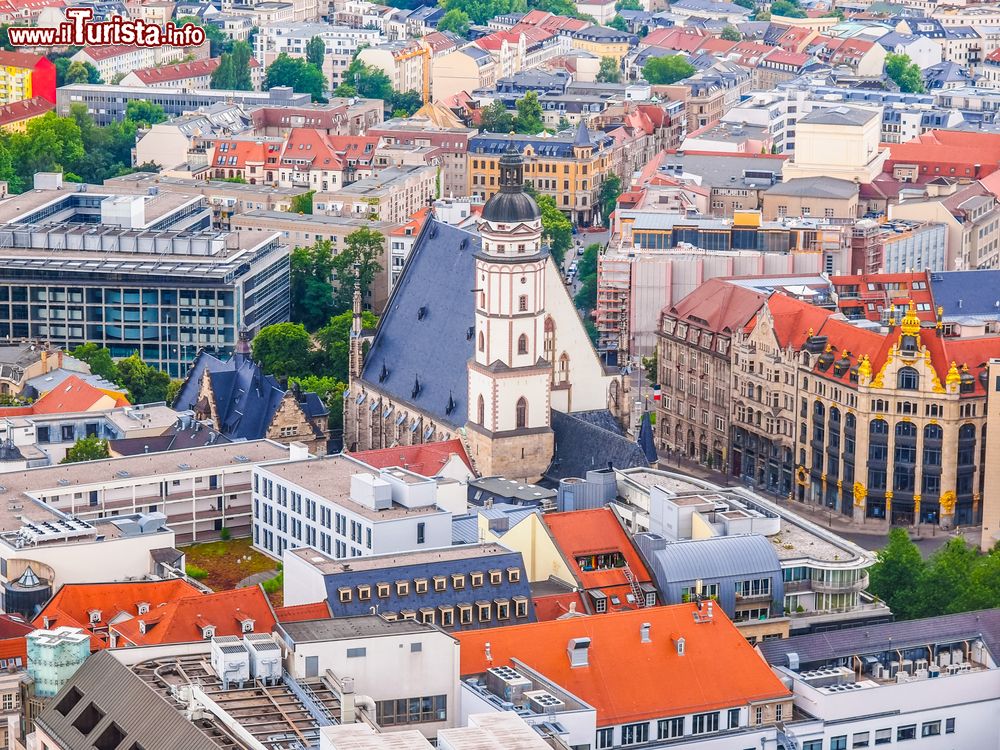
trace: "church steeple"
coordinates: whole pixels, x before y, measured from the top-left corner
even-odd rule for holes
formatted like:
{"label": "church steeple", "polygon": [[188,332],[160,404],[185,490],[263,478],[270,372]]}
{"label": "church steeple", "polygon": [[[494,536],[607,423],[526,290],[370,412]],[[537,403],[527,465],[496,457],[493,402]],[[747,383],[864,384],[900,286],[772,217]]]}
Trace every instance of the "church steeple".
{"label": "church steeple", "polygon": [[352,312],[353,312],[350,339],[349,368],[349,375],[351,379],[360,378],[363,365],[362,348],[362,301],[360,277],[361,266],[357,262],[354,266],[355,277],[354,284]]}

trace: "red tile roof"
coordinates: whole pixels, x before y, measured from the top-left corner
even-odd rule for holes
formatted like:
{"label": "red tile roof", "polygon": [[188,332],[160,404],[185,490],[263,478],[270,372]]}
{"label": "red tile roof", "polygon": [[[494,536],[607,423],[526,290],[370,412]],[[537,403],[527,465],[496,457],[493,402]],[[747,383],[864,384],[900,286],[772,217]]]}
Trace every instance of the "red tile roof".
{"label": "red tile roof", "polygon": [[213,154],[209,165],[215,168],[245,169],[251,166],[264,166],[270,163],[274,169],[277,165],[283,146],[280,142],[270,141],[260,141],[240,139],[223,139],[215,142]]}
{"label": "red tile roof", "polygon": [[393,236],[414,236],[418,235],[430,214],[430,207],[425,207],[415,212],[408,222],[391,230],[390,234]]}
{"label": "red tile roof", "polygon": [[16,407],[0,408],[0,416],[17,416],[33,414],[48,414],[82,412],[90,410],[99,404],[104,398],[109,397],[114,400],[114,406],[129,406],[131,402],[121,393],[107,392],[89,384],[76,375],[71,375],[28,407]]}
{"label": "red tile roof", "polygon": [[472,472],[474,470],[460,438],[452,440],[391,448],[362,451],[350,454],[354,457],[375,468],[386,468],[394,466],[400,466],[421,475],[430,477],[435,476],[452,456],[458,456]]}
{"label": "red tile roof", "polygon": [[[107,628],[111,622],[123,617],[138,617],[138,604],[144,603],[153,608],[180,598],[203,595],[197,588],[180,579],[170,580],[95,584],[65,584],[45,606],[34,620],[35,627],[55,628],[62,626],[81,628],[91,633],[91,650],[97,650],[108,646]],[[91,624],[91,611],[99,612],[99,619]]]}
{"label": "red tile roof", "polygon": [[555,620],[567,616],[584,616],[588,614],[582,595],[578,592],[565,592],[567,593],[553,594],[533,597],[533,604],[537,621]]}
{"label": "red tile roof", "polygon": [[53,103],[42,97],[38,96],[29,99],[18,101],[0,107],[0,126],[8,125],[13,123],[43,115],[56,107]]}
{"label": "red tile roof", "polygon": [[730,333],[741,329],[746,323],[760,308],[768,296],[718,278],[707,281],[670,308],[670,315],[679,319],[691,321],[713,333]]}
{"label": "red tile roof", "polygon": [[274,608],[274,613],[276,620],[280,623],[301,622],[305,621],[329,619],[332,615],[329,608],[328,604],[325,600],[321,602]]}
{"label": "red tile roof", "polygon": [[[956,166],[993,165],[989,171],[993,172],[1000,161],[1000,134],[955,131],[933,130],[922,134],[914,139],[905,143],[889,145],[890,154],[885,167],[885,172],[891,172],[895,163],[932,163],[943,167]],[[947,172],[941,172],[947,176]]]}
{"label": "red tile roof", "polygon": [[[140,69],[133,72],[145,83],[151,85],[157,83],[167,82],[211,75],[221,62],[221,58],[208,58],[204,59],[162,66]],[[261,64],[252,57],[249,63],[249,68],[257,68]]]}
{"label": "red tile roof", "polygon": [[36,629],[32,624],[19,615],[13,614],[0,614],[0,640],[6,640],[16,638],[22,638]]}
{"label": "red tile roof", "polygon": [[267,597],[259,586],[250,587],[188,597],[161,604],[145,614],[111,626],[119,635],[119,642],[123,639],[129,644],[142,645],[191,642],[204,639],[204,628],[209,626],[215,627],[215,636],[240,635],[246,631],[242,624],[249,619],[253,621],[253,633],[271,633],[275,625],[275,617],[268,602]]}
{"label": "red tile roof", "polygon": [[9,67],[33,69],[39,62],[46,59],[43,55],[12,51],[0,51],[0,66],[5,67]]}
{"label": "red tile roof", "polygon": [[[614,512],[611,508],[603,507],[598,509],[546,514],[541,517],[581,587],[588,590],[600,589],[610,596],[609,588],[619,586],[628,587],[629,581],[624,568],[590,569],[589,564],[580,562],[593,556],[617,552],[621,553],[634,579],[639,583],[652,581],[652,577]],[[624,593],[620,597],[624,606],[626,602]]]}
{"label": "red tile roof", "polygon": [[[482,630],[454,633],[460,644],[460,675],[479,675],[490,667],[509,665],[515,658],[597,709],[597,726],[601,727],[743,706],[751,702],[790,698],[789,692],[718,606],[710,622],[695,623],[696,604],[678,605],[646,608],[609,617],[591,616]],[[571,667],[566,651],[570,638],[590,637],[588,666]],[[640,629],[645,622],[650,624],[650,643],[640,643]],[[681,636],[685,641],[684,655],[679,655],[672,639]]]}

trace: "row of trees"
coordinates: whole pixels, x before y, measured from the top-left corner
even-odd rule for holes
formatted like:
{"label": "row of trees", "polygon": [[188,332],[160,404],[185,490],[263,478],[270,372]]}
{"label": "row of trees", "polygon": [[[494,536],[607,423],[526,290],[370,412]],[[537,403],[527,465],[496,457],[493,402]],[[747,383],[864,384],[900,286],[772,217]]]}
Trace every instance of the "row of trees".
{"label": "row of trees", "polygon": [[395,90],[389,77],[383,70],[367,64],[355,57],[344,75],[344,82],[333,91],[335,96],[348,97],[358,96],[366,98],[380,99],[385,102],[385,108],[391,112],[394,117],[408,117],[418,110],[423,104],[421,93],[416,91],[399,92]]}
{"label": "row of trees", "polygon": [[182,381],[170,379],[169,375],[147,364],[135,353],[128,357],[117,361],[113,360],[108,350],[94,343],[88,343],[78,347],[71,352],[72,356],[88,364],[92,372],[125,389],[131,402],[136,404],[163,401],[172,402]]}
{"label": "row of trees", "polygon": [[505,133],[514,132],[523,134],[536,135],[545,129],[542,117],[542,109],[536,91],[528,91],[516,102],[516,114],[511,114],[500,99],[495,101],[481,110],[480,129],[485,132],[498,133]]}
{"label": "row of trees", "polygon": [[252,58],[252,51],[249,44],[245,42],[234,42],[230,51],[222,53],[219,57],[219,64],[211,76],[210,87],[214,89],[253,91],[250,62]]}
{"label": "row of trees", "polygon": [[6,180],[11,192],[18,193],[31,187],[35,172],[63,172],[66,180],[101,183],[106,179],[135,171],[151,171],[156,166],[148,164],[132,168],[132,153],[138,128],[146,127],[166,119],[161,106],[144,101],[128,102],[125,120],[98,128],[83,103],[73,104],[69,117],[61,117],[52,112],[28,122],[25,133],[0,133],[0,180]]}
{"label": "row of trees", "polygon": [[898,619],[914,619],[991,608],[1000,606],[1000,544],[986,555],[971,547],[961,535],[952,539],[925,560],[905,529],[897,528],[890,532],[886,547],[879,552],[877,561],[870,571],[869,591],[887,603]]}
{"label": "row of trees", "polygon": [[585,248],[583,255],[578,262],[577,272],[580,282],[580,287],[574,299],[576,306],[585,313],[583,317],[585,327],[592,341],[596,343],[597,333],[592,314],[596,306],[597,292],[597,265],[601,247],[599,243],[592,243]]}

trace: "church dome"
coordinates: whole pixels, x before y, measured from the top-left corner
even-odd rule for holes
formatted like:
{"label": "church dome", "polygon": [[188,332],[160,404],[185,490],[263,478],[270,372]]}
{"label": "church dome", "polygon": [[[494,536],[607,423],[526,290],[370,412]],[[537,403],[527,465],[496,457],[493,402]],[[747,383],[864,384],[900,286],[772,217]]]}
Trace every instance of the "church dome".
{"label": "church dome", "polygon": [[481,216],[484,221],[508,224],[537,221],[540,217],[540,211],[534,199],[523,190],[523,160],[513,141],[511,141],[500,160],[500,190],[484,204]]}

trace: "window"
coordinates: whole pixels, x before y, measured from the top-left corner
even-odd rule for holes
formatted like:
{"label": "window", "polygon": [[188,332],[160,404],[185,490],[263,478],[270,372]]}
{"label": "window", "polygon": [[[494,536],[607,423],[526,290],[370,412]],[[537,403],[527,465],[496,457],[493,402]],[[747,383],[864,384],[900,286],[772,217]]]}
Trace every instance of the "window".
{"label": "window", "polygon": [[478,618],[480,622],[489,622],[491,619],[491,615],[492,607],[490,602],[477,602]]}
{"label": "window", "polygon": [[804,742],[802,746],[802,750],[822,750],[822,740],[812,740]]}
{"label": "window", "polygon": [[522,618],[528,616],[528,600],[524,597],[515,597],[514,601],[515,603],[515,617]]}
{"label": "window", "polygon": [[497,617],[498,620],[507,620],[510,616],[510,606],[507,600],[497,599],[499,600],[495,600]]}
{"label": "window", "polygon": [[875,731],[874,742],[875,745],[889,744],[892,740],[892,729],[880,729]]}
{"label": "window", "polygon": [[625,725],[621,726],[621,745],[641,744],[648,741],[649,727],[647,722]]}
{"label": "window", "polygon": [[416,544],[425,544],[425,522],[418,522],[416,526]]}
{"label": "window", "polygon": [[125,734],[117,724],[112,721],[101,734],[94,745],[97,750],[115,750],[125,739]]}
{"label": "window", "polygon": [[396,592],[398,596],[404,596],[408,595],[409,589],[409,582],[404,580],[396,581]]}
{"label": "window", "polygon": [[830,750],[846,750],[847,746],[847,735],[839,736],[830,738]]}
{"label": "window", "polygon": [[482,395],[478,396],[477,408],[478,424],[485,425],[485,404],[484,399]]}
{"label": "window", "polygon": [[454,623],[454,611],[452,607],[439,607],[442,628],[443,627],[453,627]]}
{"label": "window", "polygon": [[362,585],[358,587],[358,597],[359,601],[366,601],[370,600],[371,596],[371,587],[368,585]]}
{"label": "window", "polygon": [[901,390],[918,390],[919,384],[919,374],[913,367],[903,367],[898,371],[897,378],[897,387]]}
{"label": "window", "polygon": [[104,717],[104,712],[91,702],[80,714],[72,725],[82,734],[86,736],[97,726]]}
{"label": "window", "polygon": [[517,402],[516,407],[516,414],[515,425],[516,429],[525,429],[527,422],[527,400],[522,396]]}
{"label": "window", "polygon": [[459,590],[464,589],[465,585],[465,574],[452,574],[452,585],[454,589]]}
{"label": "window", "polygon": [[692,717],[692,734],[701,734],[711,732],[715,732],[719,730],[719,712],[711,712],[709,713],[697,714]]}
{"label": "window", "polygon": [[605,728],[597,731],[597,741],[596,745],[598,750],[605,750],[613,746],[613,728]]}
{"label": "window", "polygon": [[437,592],[445,591],[447,584],[447,580],[445,576],[434,576],[433,580],[434,586],[434,590]]}
{"label": "window", "polygon": [[420,594],[424,594],[428,592],[428,583],[427,579],[416,579],[414,582],[415,593]]}
{"label": "window", "polygon": [[501,584],[502,580],[502,572],[499,570],[489,570],[490,583],[493,585],[497,585]]}
{"label": "window", "polygon": [[516,568],[508,568],[507,571],[508,577],[508,581],[512,583],[517,583],[520,579],[520,569]]}
{"label": "window", "polygon": [[906,725],[897,728],[897,741],[912,740],[916,738],[916,724],[912,725]]}
{"label": "window", "polygon": [[461,604],[458,606],[459,614],[459,623],[465,625],[472,623],[472,604]]}
{"label": "window", "polygon": [[956,720],[953,718],[948,718],[945,722],[945,733],[950,734],[955,732],[955,724]]}
{"label": "window", "polygon": [[376,586],[377,596],[380,598],[388,598],[390,595],[390,584],[386,583],[377,583]]}
{"label": "window", "polygon": [[927,722],[922,725],[921,732],[921,737],[937,736],[941,734],[941,721],[934,721],[932,722]]}
{"label": "window", "polygon": [[81,693],[75,686],[71,688],[57,705],[56,710],[65,718],[75,707],[83,697]]}
{"label": "window", "polygon": [[376,716],[378,723],[384,726],[396,726],[410,724],[445,721],[447,717],[447,699],[445,695],[431,696],[380,701],[376,702]]}
{"label": "window", "polygon": [[347,648],[347,658],[360,658],[366,656],[366,647],[359,647],[355,648]]}
{"label": "window", "polygon": [[526,312],[528,309],[528,299],[527,295],[520,295],[518,302],[518,310],[521,312]]}
{"label": "window", "polygon": [[852,743],[852,748],[865,748],[869,746],[870,740],[870,732],[861,732],[853,734]]}
{"label": "window", "polygon": [[657,739],[668,739],[683,736],[684,722],[683,716],[682,718],[663,719],[658,721]]}
{"label": "window", "polygon": [[[735,728],[739,727],[740,717],[740,709],[738,708],[728,709],[727,716],[727,728]],[[757,723],[760,723],[759,719]]]}
{"label": "window", "polygon": [[338,590],[339,600],[342,603],[349,603],[352,599],[352,591],[350,587],[342,587]]}

